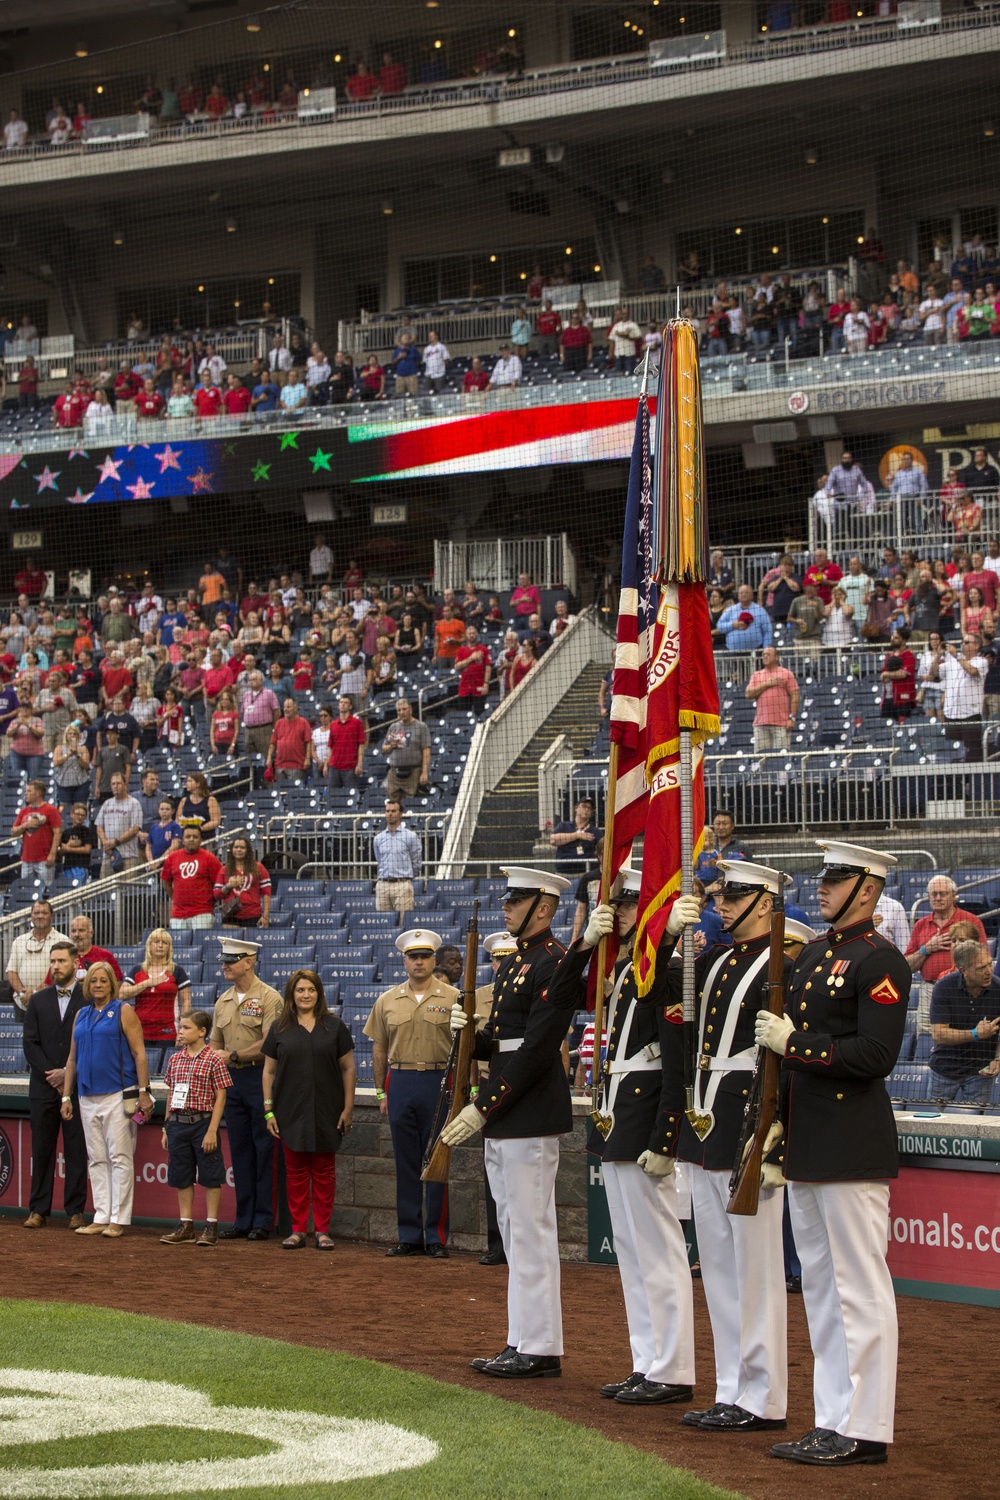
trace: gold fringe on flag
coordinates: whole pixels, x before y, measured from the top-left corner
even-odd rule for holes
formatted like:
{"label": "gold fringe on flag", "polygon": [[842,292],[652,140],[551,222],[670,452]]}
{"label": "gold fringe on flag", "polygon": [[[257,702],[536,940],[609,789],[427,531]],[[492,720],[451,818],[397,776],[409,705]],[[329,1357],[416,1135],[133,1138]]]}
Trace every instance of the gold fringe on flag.
{"label": "gold fringe on flag", "polygon": [[669,322],[663,334],[662,357],[666,362],[665,379],[660,381],[660,398],[664,409],[657,408],[657,464],[659,468],[659,494],[661,498],[661,543],[663,550],[663,580],[679,582],[706,582],[709,575],[703,427],[697,333],[691,321],[680,319]]}

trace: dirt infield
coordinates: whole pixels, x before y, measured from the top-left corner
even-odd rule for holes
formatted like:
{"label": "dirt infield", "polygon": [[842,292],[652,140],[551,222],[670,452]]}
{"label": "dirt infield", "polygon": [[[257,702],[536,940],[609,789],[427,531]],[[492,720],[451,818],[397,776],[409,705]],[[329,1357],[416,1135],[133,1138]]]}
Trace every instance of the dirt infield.
{"label": "dirt infield", "polygon": [[[893,1500],[992,1500],[998,1493],[995,1376],[1000,1314],[991,1309],[900,1299],[901,1338],[896,1441],[888,1466],[825,1473],[771,1460],[769,1436],[711,1437],[679,1426],[679,1408],[633,1411],[597,1396],[602,1381],[628,1373],[630,1363],[618,1273],[598,1266],[564,1266],[563,1300],[567,1353],[562,1380],[525,1383],[488,1382],[468,1369],[470,1356],[495,1352],[504,1344],[506,1271],[457,1254],[443,1261],[386,1260],[380,1248],[339,1243],[335,1254],[319,1261],[311,1245],[292,1260],[275,1239],[259,1246],[238,1242],[201,1256],[195,1249],[160,1247],[156,1230],[135,1229],[119,1243],[73,1237],[58,1220],[42,1231],[26,1233],[16,1220],[0,1219],[2,1294],[100,1305],[171,1318],[180,1262],[195,1263],[202,1294],[196,1319],[219,1329],[256,1333],[360,1355],[558,1413],[759,1500],[800,1500],[806,1493],[830,1500],[870,1493]],[[811,1358],[800,1297],[789,1299],[790,1436],[799,1436],[811,1426]],[[710,1331],[700,1284],[696,1283],[696,1329],[700,1376],[694,1403],[707,1406],[713,1399]],[[281,1323],[261,1322],[258,1307],[281,1306]]]}

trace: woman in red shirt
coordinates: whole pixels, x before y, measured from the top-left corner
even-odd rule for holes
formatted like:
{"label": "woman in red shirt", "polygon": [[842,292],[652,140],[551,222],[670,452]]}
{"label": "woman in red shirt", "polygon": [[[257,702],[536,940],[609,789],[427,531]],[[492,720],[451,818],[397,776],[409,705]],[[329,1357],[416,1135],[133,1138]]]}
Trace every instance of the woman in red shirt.
{"label": "woman in red shirt", "polygon": [[213,755],[233,757],[238,733],[239,717],[232,692],[224,691],[219,695],[216,708],[212,715],[210,727],[210,743]]}
{"label": "woman in red shirt", "polygon": [[175,689],[167,688],[164,693],[163,703],[157,713],[157,717],[159,737],[173,747],[180,746],[184,741],[183,718],[183,708],[179,701]]}
{"label": "woman in red shirt", "polygon": [[242,835],[233,839],[227,859],[224,878],[215,888],[216,898],[222,901],[222,925],[239,927],[258,926],[264,928],[268,927],[272,890],[269,876],[264,866],[258,862],[249,839]]}
{"label": "woman in red shirt", "polygon": [[121,986],[120,997],[129,1000],[141,1025],[151,1074],[162,1074],[168,1054],[175,1048],[178,1021],[181,1015],[191,1009],[191,982],[184,968],[174,963],[171,934],[166,929],[156,928],[147,937],[143,962]]}
{"label": "woman in red shirt", "polygon": [[525,639],[521,644],[512,666],[510,676],[510,685],[512,689],[519,684],[536,663],[537,659],[536,649],[533,641]]}

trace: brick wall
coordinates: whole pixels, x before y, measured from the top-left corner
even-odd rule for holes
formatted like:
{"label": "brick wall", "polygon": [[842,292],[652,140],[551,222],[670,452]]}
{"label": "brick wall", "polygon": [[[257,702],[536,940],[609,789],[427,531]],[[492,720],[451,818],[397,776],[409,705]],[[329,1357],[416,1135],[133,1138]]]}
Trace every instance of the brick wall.
{"label": "brick wall", "polygon": [[[331,1232],[341,1237],[391,1244],[397,1240],[395,1205],[395,1174],[389,1125],[380,1115],[371,1090],[360,1089],[357,1096],[352,1128],[337,1157],[337,1189]],[[574,1125],[572,1133],[561,1138],[561,1155],[556,1190],[561,1256],[567,1261],[587,1260],[587,1158],[585,1143],[589,1128],[589,1100],[574,1100]],[[487,1247],[482,1142],[478,1137],[453,1151],[450,1180],[450,1242],[456,1249],[482,1252]]]}

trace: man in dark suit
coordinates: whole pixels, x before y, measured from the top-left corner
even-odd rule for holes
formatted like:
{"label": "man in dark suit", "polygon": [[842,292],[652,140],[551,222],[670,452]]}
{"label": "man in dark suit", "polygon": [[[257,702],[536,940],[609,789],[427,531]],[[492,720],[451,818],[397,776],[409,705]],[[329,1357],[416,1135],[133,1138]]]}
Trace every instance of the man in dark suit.
{"label": "man in dark suit", "polygon": [[71,1120],[61,1120],[60,1113],[65,1074],[77,1012],[88,1003],[76,978],[78,957],[76,948],[66,940],[55,943],[50,951],[50,971],[53,983],[31,994],[25,1014],[23,1048],[29,1068],[29,1107],[32,1141],[32,1171],[30,1211],[23,1225],[30,1228],[43,1228],[51,1211],[59,1131],[62,1127],[65,1170],[64,1203],[71,1230],[83,1226],[87,1187],[87,1153],[79,1109],[74,1109]]}

